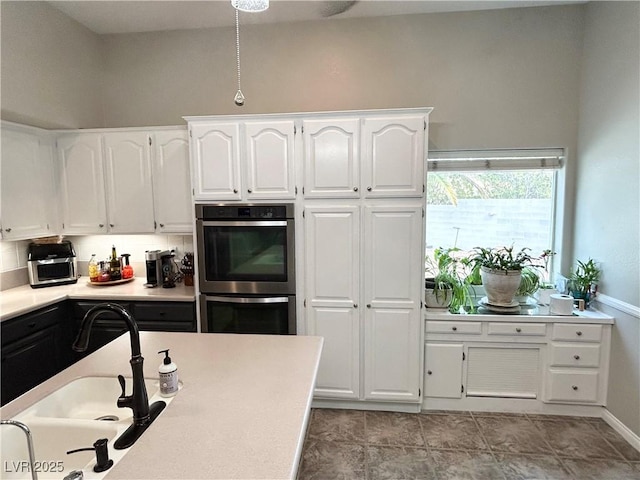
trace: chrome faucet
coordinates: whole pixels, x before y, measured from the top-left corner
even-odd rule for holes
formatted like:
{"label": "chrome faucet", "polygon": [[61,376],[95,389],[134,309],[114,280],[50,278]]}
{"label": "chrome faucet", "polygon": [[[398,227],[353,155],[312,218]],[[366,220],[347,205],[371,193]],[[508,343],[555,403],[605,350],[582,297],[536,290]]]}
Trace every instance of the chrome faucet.
{"label": "chrome faucet", "polygon": [[21,429],[25,434],[27,439],[29,460],[30,465],[30,469],[32,480],[37,480],[37,474],[35,466],[35,456],[34,452],[32,435],[30,430],[27,425],[19,421],[13,420],[1,420],[0,423],[2,425],[8,425],[15,426]]}
{"label": "chrome faucet", "polygon": [[130,447],[137,440],[164,408],[167,404],[163,401],[158,401],[149,406],[147,390],[144,381],[143,360],[141,352],[138,326],[132,315],[124,308],[117,304],[106,303],[94,306],[84,316],[81,323],[79,332],[72,348],[78,352],[84,352],[88,347],[90,333],[94,320],[101,314],[107,312],[114,312],[124,321],[129,331],[131,347],[131,357],[130,361],[133,377],[132,381],[133,385],[132,395],[125,396],[125,378],[121,375],[117,376],[122,390],[121,396],[117,400],[117,406],[121,408],[131,408],[133,412],[133,423],[114,443],[114,449],[122,449]]}

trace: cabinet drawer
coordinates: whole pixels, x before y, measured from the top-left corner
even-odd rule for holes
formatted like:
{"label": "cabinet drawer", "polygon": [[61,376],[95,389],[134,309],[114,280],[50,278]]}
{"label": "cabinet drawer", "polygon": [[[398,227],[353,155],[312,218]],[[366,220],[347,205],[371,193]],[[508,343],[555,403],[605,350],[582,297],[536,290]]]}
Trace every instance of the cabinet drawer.
{"label": "cabinet drawer", "polygon": [[598,397],[598,389],[599,373],[596,371],[582,371],[572,370],[570,371],[550,371],[548,374],[548,400],[559,402],[587,402],[592,403],[597,401]]}
{"label": "cabinet drawer", "polygon": [[193,322],[195,317],[195,304],[192,302],[149,302],[145,303],[135,303],[135,320],[171,321],[178,322]]}
{"label": "cabinet drawer", "polygon": [[481,334],[482,330],[482,322],[470,322],[438,321],[426,321],[426,333],[466,334]]}
{"label": "cabinet drawer", "polygon": [[571,343],[564,344],[552,343],[551,348],[551,366],[563,366],[598,367],[600,363],[600,345],[594,345]]}
{"label": "cabinet drawer", "polygon": [[[81,320],[90,309],[98,305],[107,303],[116,304],[121,306],[131,313],[131,305],[127,302],[122,302],[106,301],[102,302],[96,301],[79,301],[74,303],[73,308],[73,313],[74,317]],[[103,323],[104,320],[117,320],[120,324],[124,324],[120,316],[114,312],[106,311],[100,314],[96,320],[97,323]]]}
{"label": "cabinet drawer", "polygon": [[2,323],[1,333],[2,339],[2,345],[10,343],[56,324],[60,319],[60,306],[54,305],[35,312],[18,317],[14,319],[8,320]]}
{"label": "cabinet drawer", "polygon": [[552,338],[554,340],[576,341],[587,342],[600,342],[602,335],[602,325],[580,324],[559,324],[554,324]]}
{"label": "cabinet drawer", "polygon": [[488,335],[503,335],[542,336],[546,335],[546,324],[530,323],[516,323],[497,322],[488,324]]}

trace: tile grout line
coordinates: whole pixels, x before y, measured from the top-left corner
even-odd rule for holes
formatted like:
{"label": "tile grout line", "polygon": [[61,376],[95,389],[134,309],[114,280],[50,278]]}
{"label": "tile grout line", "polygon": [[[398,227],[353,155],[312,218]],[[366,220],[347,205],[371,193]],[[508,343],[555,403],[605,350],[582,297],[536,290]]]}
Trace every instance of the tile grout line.
{"label": "tile grout line", "polygon": [[490,444],[487,440],[481,427],[472,411],[468,411],[481,437],[485,444],[488,448],[488,450],[492,457],[494,461],[500,470],[505,480],[508,480],[507,476],[501,463],[497,459],[494,451]]}
{"label": "tile grout line", "polygon": [[589,422],[587,422],[592,429],[596,431],[596,432],[619,456],[627,463],[632,467],[630,468],[634,468],[631,461],[629,460],[614,446],[595,425],[594,425]]}
{"label": "tile grout line", "polygon": [[428,444],[427,439],[425,432],[425,428],[422,421],[420,419],[420,415],[424,415],[422,413],[418,413],[419,417],[418,418],[418,424],[419,424],[425,450],[426,450],[429,460],[429,464],[432,469],[433,476],[434,480],[438,479],[437,471],[435,467],[434,457],[432,453],[431,449]]}
{"label": "tile grout line", "polygon": [[364,459],[364,474],[365,480],[369,480],[370,475],[369,468],[369,445],[367,431],[367,418],[366,411],[362,411],[363,421],[363,437]]}

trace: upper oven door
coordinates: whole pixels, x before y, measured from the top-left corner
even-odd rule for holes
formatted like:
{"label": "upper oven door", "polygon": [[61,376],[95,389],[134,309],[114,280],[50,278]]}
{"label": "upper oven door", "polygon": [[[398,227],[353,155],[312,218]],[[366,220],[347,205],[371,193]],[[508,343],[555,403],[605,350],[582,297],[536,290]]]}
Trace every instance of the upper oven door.
{"label": "upper oven door", "polygon": [[240,221],[210,220],[198,219],[196,224],[198,252],[199,282],[200,291],[206,293],[222,293],[295,294],[294,234],[294,220],[244,220]]}

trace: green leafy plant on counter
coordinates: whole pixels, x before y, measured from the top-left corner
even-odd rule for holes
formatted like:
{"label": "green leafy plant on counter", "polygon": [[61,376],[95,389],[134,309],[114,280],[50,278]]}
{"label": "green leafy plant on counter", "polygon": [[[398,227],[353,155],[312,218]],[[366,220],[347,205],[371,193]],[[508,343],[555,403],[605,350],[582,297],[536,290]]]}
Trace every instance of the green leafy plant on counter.
{"label": "green leafy plant on counter", "polygon": [[585,263],[577,259],[577,267],[570,273],[568,285],[569,290],[574,298],[584,299],[587,304],[591,301],[593,296],[595,296],[597,288],[597,283],[599,280],[602,272],[593,259],[589,258]]}
{"label": "green leafy plant on counter", "polygon": [[512,271],[521,270],[526,266],[535,266],[533,257],[528,253],[530,249],[526,247],[515,253],[512,245],[511,247],[491,248],[477,247],[472,250],[476,253],[469,260],[474,264],[488,269],[494,271]]}
{"label": "green leafy plant on counter", "polygon": [[466,280],[465,269],[461,259],[456,254],[461,250],[455,247],[451,248],[439,248],[435,249],[433,259],[427,257],[426,262],[427,264],[426,273],[431,276],[426,278],[425,285],[426,289],[433,289],[436,297],[442,301],[449,295],[451,299],[449,306],[449,310],[453,313],[459,313],[461,307],[468,311],[475,309],[473,298],[470,292],[468,283]]}
{"label": "green leafy plant on counter", "polygon": [[525,266],[521,271],[521,279],[520,284],[516,292],[516,296],[523,297],[531,296],[538,290],[540,283],[540,275],[539,271],[535,268],[530,266]]}

